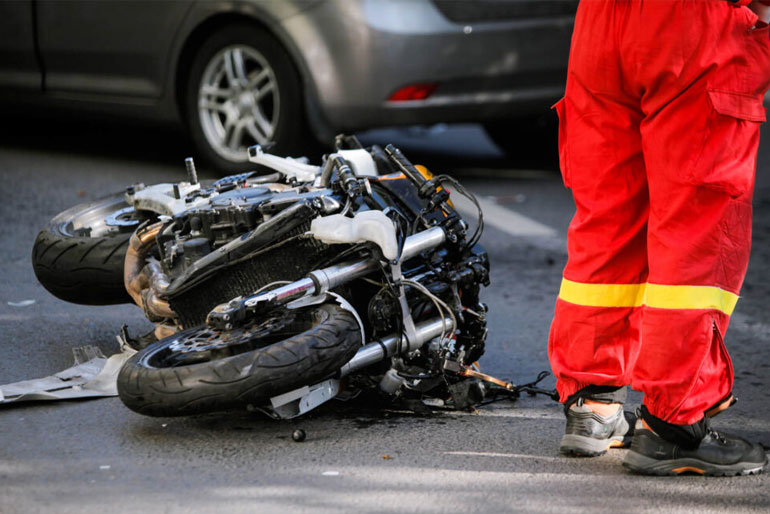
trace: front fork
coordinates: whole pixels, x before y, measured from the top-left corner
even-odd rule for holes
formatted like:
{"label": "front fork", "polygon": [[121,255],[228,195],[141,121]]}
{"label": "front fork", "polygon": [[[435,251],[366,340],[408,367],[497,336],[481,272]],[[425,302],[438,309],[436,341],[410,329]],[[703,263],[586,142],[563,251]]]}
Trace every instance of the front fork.
{"label": "front fork", "polygon": [[[269,291],[235,299],[217,306],[209,312],[206,322],[212,329],[229,330],[254,316],[290,302],[311,297],[322,297],[326,292],[352,280],[365,276],[379,269],[379,262],[374,258],[347,262],[310,272],[307,277]],[[441,245],[447,236],[441,227],[434,227],[408,237],[404,244],[401,257],[402,262]]]}

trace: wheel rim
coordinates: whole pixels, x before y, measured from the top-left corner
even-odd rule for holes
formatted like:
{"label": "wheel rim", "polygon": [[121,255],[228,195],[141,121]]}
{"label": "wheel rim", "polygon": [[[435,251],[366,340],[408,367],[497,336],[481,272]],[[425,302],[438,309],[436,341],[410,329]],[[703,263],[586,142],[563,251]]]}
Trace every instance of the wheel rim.
{"label": "wheel rim", "polygon": [[97,238],[121,232],[133,232],[140,222],[133,207],[127,205],[121,196],[94,202],[85,206],[76,206],[77,212],[70,210],[60,214],[52,220],[52,224],[57,227],[59,233],[71,237],[84,237]]}
{"label": "wheel rim", "polygon": [[208,63],[203,72],[198,92],[198,111],[203,134],[210,147],[219,155],[229,161],[247,162],[247,148],[255,144],[265,144],[272,141],[279,120],[280,104],[278,85],[274,71],[262,54],[252,47],[241,45],[231,45],[219,51]]}

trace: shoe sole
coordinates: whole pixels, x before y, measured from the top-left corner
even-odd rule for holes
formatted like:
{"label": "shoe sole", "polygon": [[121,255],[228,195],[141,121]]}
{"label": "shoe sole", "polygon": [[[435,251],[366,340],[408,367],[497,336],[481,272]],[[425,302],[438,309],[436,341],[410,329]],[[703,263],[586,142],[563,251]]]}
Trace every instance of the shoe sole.
{"label": "shoe sole", "polygon": [[603,455],[610,448],[621,448],[630,444],[630,438],[625,438],[621,436],[616,436],[609,439],[597,439],[589,437],[572,434],[565,434],[562,439],[560,445],[560,452],[568,456],[587,457],[593,457]]}
{"label": "shoe sole", "polygon": [[767,459],[762,463],[739,463],[731,465],[721,465],[709,463],[696,459],[687,458],[666,460],[658,460],[631,450],[624,459],[623,466],[634,472],[647,475],[666,476],[676,476],[684,474],[696,474],[706,476],[732,476],[753,475],[762,473],[768,463]]}

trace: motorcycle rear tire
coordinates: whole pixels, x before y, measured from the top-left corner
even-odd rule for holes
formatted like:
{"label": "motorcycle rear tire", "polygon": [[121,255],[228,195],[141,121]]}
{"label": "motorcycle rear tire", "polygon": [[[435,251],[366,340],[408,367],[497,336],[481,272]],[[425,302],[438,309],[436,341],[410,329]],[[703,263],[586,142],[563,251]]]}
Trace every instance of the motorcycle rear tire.
{"label": "motorcycle rear tire", "polygon": [[117,385],[120,398],[127,407],[140,414],[152,416],[178,416],[198,414],[263,404],[272,397],[306,385],[314,384],[332,375],[351,359],[361,345],[361,331],[353,314],[333,302],[304,308],[308,321],[290,325],[285,338],[260,347],[258,339],[241,345],[249,345],[236,355],[216,357],[212,354],[211,360],[181,365],[169,364],[183,354],[171,346],[181,338],[203,327],[195,327],[161,340],[139,352],[125,363],[118,375]]}
{"label": "motorcycle rear tire", "polygon": [[[69,302],[88,305],[107,305],[133,302],[125,289],[123,277],[124,262],[130,236],[134,232],[130,226],[119,232],[114,227],[108,231],[103,219],[128,208],[122,194],[115,194],[92,202],[77,205],[55,216],[37,236],[32,253],[32,262],[34,273],[41,284],[56,297]],[[73,230],[74,226],[82,227],[80,231]]]}

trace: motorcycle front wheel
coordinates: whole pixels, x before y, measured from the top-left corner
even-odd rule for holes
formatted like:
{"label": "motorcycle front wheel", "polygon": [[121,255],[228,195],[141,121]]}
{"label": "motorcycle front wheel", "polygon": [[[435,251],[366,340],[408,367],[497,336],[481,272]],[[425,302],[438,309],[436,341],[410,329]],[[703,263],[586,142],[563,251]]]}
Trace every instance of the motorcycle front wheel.
{"label": "motorcycle front wheel", "polygon": [[53,295],[65,301],[89,305],[105,305],[133,302],[124,287],[123,272],[124,262],[129,240],[138,223],[134,209],[127,204],[121,192],[92,202],[77,205],[55,216],[39,233],[33,246],[32,257],[33,269],[38,280]]}
{"label": "motorcycle front wheel", "polygon": [[117,383],[120,398],[126,406],[138,413],[151,416],[184,416],[263,404],[272,397],[306,385],[314,384],[332,375],[351,359],[361,345],[361,330],[353,314],[333,302],[297,309],[281,309],[257,321],[229,331],[218,331],[204,325],[188,329],[161,340],[134,355],[120,370]]}

